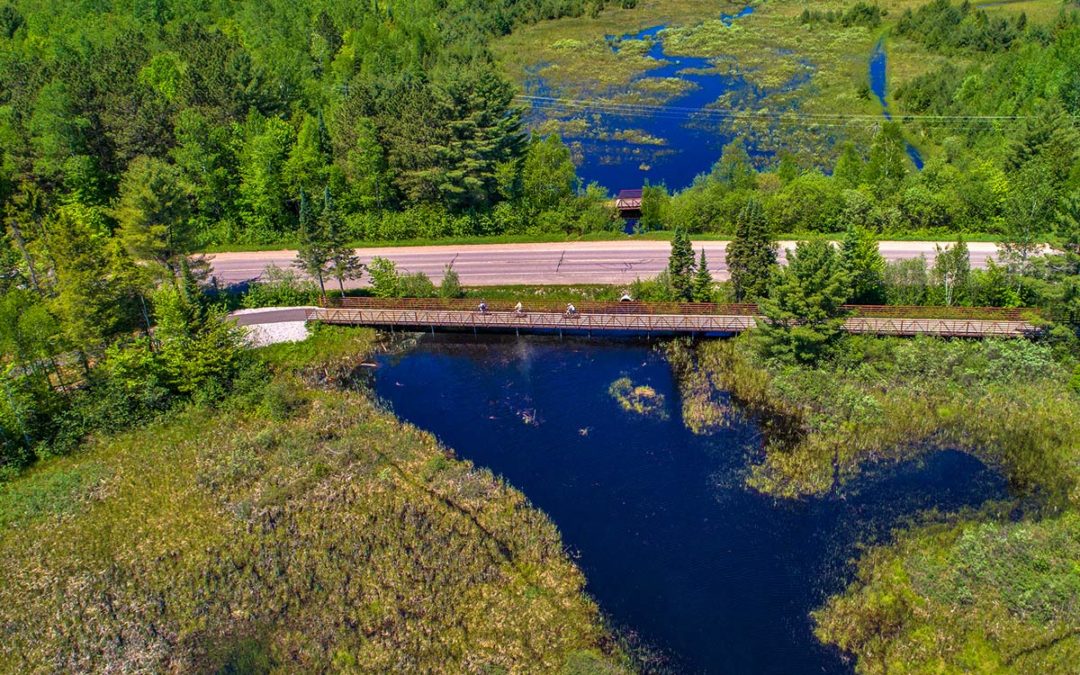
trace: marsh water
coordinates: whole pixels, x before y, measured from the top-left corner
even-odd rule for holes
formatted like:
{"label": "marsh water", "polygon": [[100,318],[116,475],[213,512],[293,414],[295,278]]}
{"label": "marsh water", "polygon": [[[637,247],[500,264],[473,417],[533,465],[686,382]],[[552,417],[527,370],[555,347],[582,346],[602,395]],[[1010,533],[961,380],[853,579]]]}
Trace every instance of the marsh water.
{"label": "marsh water", "polygon": [[[664,184],[673,191],[691,186],[696,176],[708,172],[720,156],[723,146],[735,139],[740,130],[723,122],[732,114],[747,111],[771,93],[749,83],[737,70],[720,72],[712,59],[668,53],[662,32],[668,27],[663,23],[626,36],[605,36],[612,50],[618,52],[629,42],[645,41],[648,55],[658,65],[635,78],[627,91],[609,90],[593,92],[589,100],[581,100],[555,87],[542,76],[546,64],[535,64],[525,82],[526,93],[534,97],[529,122],[534,128],[550,120],[577,120],[585,125],[566,124],[560,132],[575,151],[578,175],[584,184],[597,183],[611,192],[639,188],[645,183]],[[892,120],[887,101],[887,52],[880,40],[868,57],[868,76],[871,92],[881,104],[883,117]],[[661,103],[618,103],[620,97],[651,82],[679,79],[686,89]],[[803,60],[804,71],[784,83],[777,91],[792,91],[813,78],[814,64]],[[750,5],[735,14],[721,14],[720,19],[729,25],[753,13]],[[917,148],[908,143],[905,150],[916,169],[923,169],[923,159]],[[752,145],[747,148],[753,158],[768,163],[773,154]],[[799,109],[797,99],[782,108],[771,106],[770,114]]]}
{"label": "marsh water", "polygon": [[[378,395],[403,419],[431,432],[459,455],[502,476],[552,518],[588,580],[588,590],[616,629],[631,634],[664,655],[670,671],[698,673],[844,673],[852,669],[839,653],[816,642],[808,614],[850,581],[857,543],[879,541],[913,514],[933,508],[948,512],[1006,494],[1001,477],[968,455],[940,450],[923,461],[875,471],[838,494],[797,501],[775,500],[744,488],[745,471],[760,451],[760,436],[753,419],[734,422],[731,427],[708,436],[694,435],[682,423],[677,385],[663,354],[647,342],[567,340],[541,337],[426,337],[407,352],[380,357],[374,383]],[[664,397],[663,415],[644,416],[625,411],[607,390],[621,376],[651,387]]]}
{"label": "marsh water", "polygon": [[[871,91],[882,107],[884,117],[889,120],[893,119],[887,103],[887,54],[883,41],[878,41],[875,46],[869,62],[869,83]],[[916,169],[921,170],[924,165],[923,159],[917,148],[906,142],[906,152]]]}

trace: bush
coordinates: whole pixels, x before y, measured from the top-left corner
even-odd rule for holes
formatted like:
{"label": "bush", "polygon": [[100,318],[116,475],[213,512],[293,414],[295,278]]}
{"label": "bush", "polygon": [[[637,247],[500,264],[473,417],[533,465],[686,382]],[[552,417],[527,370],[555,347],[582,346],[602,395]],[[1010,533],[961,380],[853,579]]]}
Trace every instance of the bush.
{"label": "bush", "polygon": [[317,284],[309,279],[302,277],[294,270],[271,266],[266,268],[261,278],[251,284],[241,300],[241,305],[245,308],[283,307],[311,305],[318,302],[319,292]]}

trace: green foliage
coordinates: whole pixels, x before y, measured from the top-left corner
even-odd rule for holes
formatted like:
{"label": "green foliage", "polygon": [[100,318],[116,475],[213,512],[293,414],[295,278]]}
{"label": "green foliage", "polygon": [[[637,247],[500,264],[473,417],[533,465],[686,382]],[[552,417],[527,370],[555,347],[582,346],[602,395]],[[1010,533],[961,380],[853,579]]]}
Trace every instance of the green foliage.
{"label": "green foliage", "polygon": [[444,275],[439,287],[439,296],[445,298],[459,298],[464,296],[464,291],[461,285],[457,272],[448,264],[445,269]]}
{"label": "green foliage", "polygon": [[699,361],[714,382],[757,411],[780,416],[785,433],[778,433],[766,448],[765,461],[753,468],[750,482],[755,488],[777,495],[795,496],[825,492],[859,475],[864,465],[879,461],[909,459],[942,446],[970,451],[989,464],[1002,469],[1019,495],[1037,495],[1051,511],[1076,501],[1080,478],[1072,464],[1077,448],[1080,401],[1066,386],[1068,371],[1056,360],[1054,346],[1021,340],[949,341],[931,338],[906,339],[844,336],[814,365],[761,360],[752,335],[735,341],[704,346]]}
{"label": "green foliage", "polygon": [[689,236],[683,228],[677,226],[672,241],[667,270],[668,277],[675,299],[681,301],[689,301],[693,300],[694,282],[694,254]]}
{"label": "green foliage", "polygon": [[396,265],[393,261],[380,257],[373,257],[367,265],[367,270],[372,286],[372,291],[375,296],[387,298],[394,297],[425,298],[434,297],[438,295],[437,289],[429,278],[422,272],[402,274],[397,269]]}
{"label": "green foliage", "polygon": [[368,274],[372,287],[372,291],[375,296],[385,298],[402,297],[401,278],[393,261],[376,255],[367,265]]}
{"label": "green foliage", "polygon": [[642,192],[641,215],[637,227],[641,232],[647,232],[652,230],[663,229],[665,225],[670,225],[669,220],[671,205],[671,199],[665,185],[645,185]]}
{"label": "green foliage", "polygon": [[886,262],[880,253],[877,240],[871,232],[858,226],[849,226],[841,243],[840,254],[843,267],[850,283],[849,302],[854,303],[876,305],[885,303],[886,297],[885,276]]}
{"label": "green foliage", "polygon": [[337,280],[341,294],[345,294],[345,281],[358,279],[362,276],[363,266],[350,243],[344,223],[331,194],[329,186],[324,189],[323,207],[319,216],[318,231],[323,237],[331,276]]}
{"label": "green foliage", "polygon": [[174,278],[179,272],[179,257],[192,251],[192,233],[190,229],[188,200],[182,186],[180,173],[174,166],[153,158],[139,156],[130,165],[120,185],[120,202],[115,215],[120,225],[119,239],[133,258],[154,263],[163,267]]}
{"label": "green foliage", "polygon": [[730,275],[733,294],[735,302],[756,302],[767,296],[771,279],[777,268],[777,253],[778,245],[772,237],[760,202],[755,199],[750,199],[740,212],[736,224],[735,235],[726,252],[726,262]]}
{"label": "green foliage", "polygon": [[[239,671],[269,667],[307,672],[344,668],[356,671],[429,670],[539,670],[592,667],[596,672],[622,672],[621,659],[609,649],[596,607],[583,593],[584,578],[566,555],[553,523],[495,476],[449,457],[432,436],[398,422],[363,394],[313,389],[299,382],[293,366],[285,365],[264,392],[268,398],[289,400],[285,407],[231,399],[228,409],[191,408],[142,430],[89,442],[79,455],[48,463],[0,489],[0,619],[8,629],[0,653],[0,669],[21,671],[52,663],[64,670],[103,669],[136,662],[151,670]],[[370,346],[372,331],[325,331],[316,350],[355,365],[360,334]],[[71,630],[42,632],[37,627],[65,618]],[[82,587],[75,615],[66,600]],[[66,592],[44,592],[43,579]],[[287,345],[294,356],[305,346]]]}
{"label": "green foliage", "polygon": [[[577,178],[569,149],[556,134],[545,137],[533,136],[525,156],[521,174],[521,181],[524,201],[531,210],[538,211],[554,209],[573,196]],[[513,194],[512,188],[507,191]]]}
{"label": "green foliage", "polygon": [[702,249],[699,258],[693,280],[692,289],[692,298],[694,302],[712,302],[714,298],[714,282],[709,269],[704,249]]}
{"label": "green foliage", "polygon": [[789,256],[788,265],[776,276],[767,298],[761,301],[760,310],[764,318],[757,330],[762,352],[769,357],[784,361],[807,363],[815,361],[839,334],[843,323],[843,312],[841,306],[847,299],[849,291],[849,280],[840,255],[826,239],[798,242],[795,250]]}
{"label": "green foliage", "polygon": [[655,417],[666,420],[667,414],[664,396],[647,385],[635,385],[629,377],[623,377],[614,381],[609,387],[609,393],[619,404],[622,409],[628,412],[647,417]]}
{"label": "green foliage", "polygon": [[896,27],[898,33],[920,42],[932,49],[969,50],[987,52],[1004,51],[1022,37],[1027,23],[1026,17],[1022,12],[1014,17],[1002,16],[990,17],[984,9],[977,9],[968,1],[954,6],[950,0],[933,0],[913,12],[906,9]]}
{"label": "green foliage", "polygon": [[896,545],[872,550],[859,562],[858,580],[815,614],[818,638],[857,655],[861,673],[922,672],[929,670],[1064,673],[1073,671],[1080,648],[1075,628],[1080,622],[1080,611],[1075,600],[1080,594],[1080,576],[1076,575],[1075,562],[1080,553],[1080,517],[1073,512],[1053,519],[1010,523],[974,522],[925,526],[900,535]]}
{"label": "green foliage", "polygon": [[332,253],[325,219],[321,217],[317,218],[312,214],[306,191],[301,187],[299,194],[299,243],[294,264],[305,273],[317,281],[322,298],[326,296],[325,285],[326,268],[332,257]]}
{"label": "green foliage", "polygon": [[[935,281],[941,285],[944,291],[944,305],[950,306],[957,302],[961,302],[967,297],[970,281],[970,262],[968,249],[964,241],[961,237],[954,245],[943,248],[935,244],[936,256],[932,274]],[[992,306],[1008,306],[996,303]]]}
{"label": "green foliage", "polygon": [[319,287],[312,281],[302,278],[293,270],[271,266],[266,269],[258,280],[251,283],[241,299],[241,305],[246,308],[310,306],[316,304],[320,295]]}

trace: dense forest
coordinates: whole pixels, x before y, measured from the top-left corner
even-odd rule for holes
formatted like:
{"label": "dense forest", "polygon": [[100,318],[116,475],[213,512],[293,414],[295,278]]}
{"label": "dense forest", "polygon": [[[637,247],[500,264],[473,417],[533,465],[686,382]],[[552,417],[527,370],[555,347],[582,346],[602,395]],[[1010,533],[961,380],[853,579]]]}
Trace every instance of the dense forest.
{"label": "dense forest", "polygon": [[[187,255],[210,243],[298,241],[305,195],[311,195],[311,217],[353,228],[341,236],[361,238],[367,223],[423,222],[467,235],[480,231],[499,207],[521,219],[574,197],[574,169],[558,139],[527,138],[510,87],[496,71],[485,45],[489,38],[525,22],[603,9],[603,3],[571,0],[551,3],[503,2],[252,3],[224,2],[11,3],[0,8],[0,203],[4,218],[1,340],[8,373],[0,416],[4,427],[0,466],[23,465],[43,442],[54,451],[70,446],[90,428],[122,426],[195,394],[211,398],[227,390],[235,374],[236,340],[220,327],[198,285],[206,270]],[[611,223],[602,194],[572,200],[578,217]],[[131,341],[157,323],[157,334]]]}
{"label": "dense forest", "polygon": [[[353,242],[519,233],[571,235],[622,229],[601,186],[580,184],[570,148],[557,136],[530,135],[514,92],[488,48],[491,40],[529,22],[601,13],[615,0],[316,0],[304,4],[285,0],[0,0],[0,559],[5,575],[0,666],[69,669],[330,669],[510,669],[545,652],[544,671],[620,672],[625,659],[604,628],[553,526],[504,483],[449,456],[431,438],[403,426],[358,392],[330,386],[375,346],[370,332],[324,332],[295,351],[254,353],[229,321],[198,251],[225,245],[299,245],[303,259],[348,275]],[[1021,664],[1067,664],[1075,638],[1075,591],[1076,473],[1074,430],[1080,377],[1080,20],[1072,2],[1051,22],[997,16],[970,4],[935,0],[897,15],[868,3],[791,18],[803,31],[829,31],[835,24],[883,31],[944,59],[893,92],[895,121],[882,122],[865,148],[839,138],[836,163],[799,155],[752,156],[741,139],[728,144],[712,169],[676,195],[661,185],[646,186],[639,230],[676,230],[670,271],[633,287],[637,299],[759,301],[764,325],[732,346],[709,346],[695,357],[735,378],[725,386],[762,411],[803,409],[801,446],[769,449],[750,486],[785,497],[822,492],[897,444],[898,420],[932,419],[921,438],[995,442],[1003,454],[984,457],[1047,501],[1018,523],[989,513],[920,530],[867,557],[857,583],[818,616],[820,637],[858,655],[867,671],[904,664],[936,670],[958,662],[945,617],[965,614],[951,593],[972,551],[999,562],[1001,538],[1037,539],[1059,584],[1024,613],[1008,644],[1024,650],[1040,619],[1065,631],[1049,662],[1023,652]],[[848,301],[897,304],[1039,306],[1042,340],[1019,346],[843,337],[839,327]],[[1036,586],[1047,578],[1022,541],[1005,552],[1020,559],[977,589],[980,613],[960,627],[974,637],[1000,617],[995,592],[1021,571]],[[937,257],[887,264],[877,252],[878,238],[922,233],[957,236]],[[691,233],[732,235],[730,284],[715,285],[690,240]],[[378,295],[433,295],[435,285],[381,261],[365,270]],[[927,549],[942,551],[941,581],[918,589],[940,612],[927,619],[896,565],[918,568]],[[248,305],[305,302],[317,288],[283,272],[284,281],[255,284]],[[1001,239],[1000,264],[973,271],[962,237],[973,232]],[[776,238],[843,233],[838,247],[819,237],[801,244],[780,268]],[[823,443],[819,420],[847,414],[846,447]],[[367,539],[321,537],[343,518]],[[331,240],[329,259],[307,254],[316,229]],[[978,425],[1006,408],[1014,426]],[[403,526],[421,542],[419,552],[401,548]],[[933,652],[923,649],[927,626],[941,634]],[[909,158],[913,142],[928,160],[921,170]],[[436,645],[425,630],[442,630],[455,637]],[[449,273],[439,293],[463,293]],[[439,591],[412,605],[416,587]]]}

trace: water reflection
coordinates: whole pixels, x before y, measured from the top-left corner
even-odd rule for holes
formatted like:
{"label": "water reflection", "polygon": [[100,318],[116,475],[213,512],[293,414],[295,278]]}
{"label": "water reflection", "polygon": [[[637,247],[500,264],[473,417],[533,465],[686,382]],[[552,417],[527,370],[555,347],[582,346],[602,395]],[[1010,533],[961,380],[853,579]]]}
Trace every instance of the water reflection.
{"label": "water reflection", "polygon": [[[857,541],[881,538],[905,518],[926,508],[953,510],[1004,495],[1004,481],[974,459],[958,452],[938,452],[925,461],[882,472],[841,495],[796,502],[778,501],[744,490],[743,477],[759,441],[754,423],[744,420],[711,436],[694,436],[682,426],[677,388],[665,359],[645,342],[562,341],[543,338],[482,338],[443,336],[425,339],[409,354],[381,358],[375,388],[400,417],[430,431],[463,456],[502,475],[555,520],[589,580],[589,590],[617,625],[628,627],[672,655],[673,668],[680,671],[757,673],[848,672],[851,666],[813,639],[807,613],[847,582]],[[624,412],[607,389],[620,376],[651,387],[666,398],[667,418]]]}

